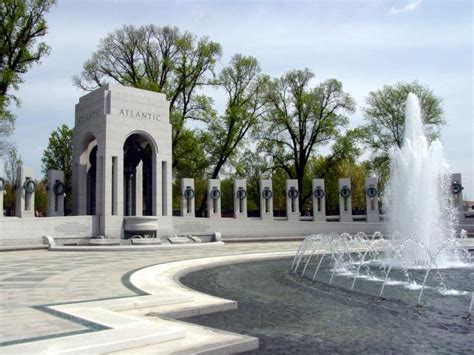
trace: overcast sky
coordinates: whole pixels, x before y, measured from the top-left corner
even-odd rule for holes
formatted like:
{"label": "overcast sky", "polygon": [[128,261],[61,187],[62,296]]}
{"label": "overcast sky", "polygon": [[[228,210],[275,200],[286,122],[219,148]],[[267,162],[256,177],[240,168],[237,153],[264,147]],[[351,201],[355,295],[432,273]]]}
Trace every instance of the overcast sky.
{"label": "overcast sky", "polygon": [[[96,48],[100,39],[113,30],[125,24],[143,25],[148,24],[176,26],[200,36],[205,35],[222,45],[224,53],[221,65],[226,64],[231,56],[236,53],[255,56],[260,62],[264,72],[272,76],[279,76],[291,69],[310,68],[316,75],[314,83],[333,77],[341,81],[346,89],[356,100],[359,109],[351,118],[351,125],[355,126],[363,121],[361,110],[368,92],[399,81],[417,80],[431,88],[443,101],[447,125],[441,132],[447,158],[454,172],[462,172],[466,198],[474,200],[474,167],[473,72],[473,12],[471,0],[408,0],[250,1],[204,1],[60,0],[47,16],[49,32],[44,40],[52,47],[51,54],[24,76],[25,80],[17,94],[22,101],[21,108],[13,110],[17,117],[14,140],[26,166],[34,167],[39,178],[41,167],[40,160],[51,132],[62,123],[74,126],[74,106],[83,92],[72,86],[71,76],[80,73],[83,64]],[[224,98],[216,93],[216,107],[222,107]]]}

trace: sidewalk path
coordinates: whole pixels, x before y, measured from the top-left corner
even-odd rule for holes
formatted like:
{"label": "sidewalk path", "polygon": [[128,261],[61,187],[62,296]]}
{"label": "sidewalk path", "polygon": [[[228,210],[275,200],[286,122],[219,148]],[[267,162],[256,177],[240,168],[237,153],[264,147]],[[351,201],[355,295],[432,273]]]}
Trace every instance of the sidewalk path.
{"label": "sidewalk path", "polygon": [[88,328],[71,320],[64,319],[45,312],[41,306],[53,304],[78,302],[130,296],[137,296],[137,291],[127,285],[128,275],[133,271],[147,266],[181,260],[227,255],[288,251],[295,251],[301,242],[269,242],[267,243],[238,243],[206,248],[184,248],[180,250],[109,252],[54,252],[43,250],[8,252],[0,253],[0,346],[84,332]]}

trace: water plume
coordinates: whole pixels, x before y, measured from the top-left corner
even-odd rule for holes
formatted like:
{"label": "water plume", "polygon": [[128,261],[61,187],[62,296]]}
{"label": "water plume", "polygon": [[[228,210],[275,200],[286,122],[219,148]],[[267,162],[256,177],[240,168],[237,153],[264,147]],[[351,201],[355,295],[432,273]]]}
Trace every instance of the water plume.
{"label": "water plume", "polygon": [[[397,236],[402,242],[409,239],[417,239],[428,251],[416,247],[404,249],[403,261],[417,265],[430,264],[430,255],[436,252],[446,239],[454,238],[455,232],[455,212],[450,203],[449,188],[450,168],[444,157],[443,146],[438,139],[429,144],[423,129],[422,115],[420,102],[415,94],[411,93],[407,97],[405,112],[405,127],[402,146],[394,148],[391,152],[390,178],[388,193],[388,203],[389,229],[392,235]],[[451,256],[447,254],[439,257],[438,264],[449,263]]]}

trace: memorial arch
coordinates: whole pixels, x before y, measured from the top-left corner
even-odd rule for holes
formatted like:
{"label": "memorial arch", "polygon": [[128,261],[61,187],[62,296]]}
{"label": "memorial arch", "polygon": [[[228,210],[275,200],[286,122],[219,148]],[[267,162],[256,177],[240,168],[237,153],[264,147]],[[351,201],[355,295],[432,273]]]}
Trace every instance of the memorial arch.
{"label": "memorial arch", "polygon": [[75,126],[73,132],[73,178],[75,182],[73,190],[73,213],[77,215],[95,215],[99,217],[100,230],[102,234],[113,237],[129,238],[136,231],[139,235],[141,230],[153,231],[159,234],[172,233],[171,180],[171,126],[169,122],[169,105],[163,94],[115,85],[106,85],[80,98],[76,108]]}

